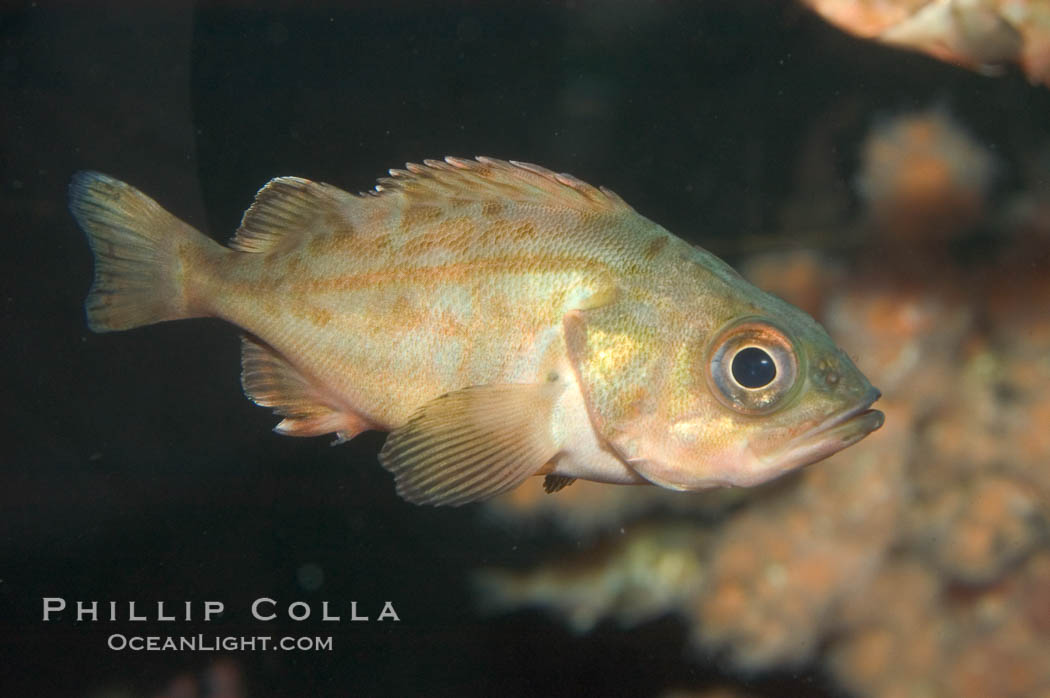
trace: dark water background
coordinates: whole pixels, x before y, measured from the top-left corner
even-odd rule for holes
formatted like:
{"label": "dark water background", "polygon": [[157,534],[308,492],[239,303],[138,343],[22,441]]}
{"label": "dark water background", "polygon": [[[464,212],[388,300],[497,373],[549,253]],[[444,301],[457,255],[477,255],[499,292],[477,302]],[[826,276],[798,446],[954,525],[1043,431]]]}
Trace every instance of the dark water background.
{"label": "dark water background", "polygon": [[[477,613],[469,585],[470,571],[489,564],[515,568],[585,545],[541,529],[523,532],[495,523],[476,507],[434,510],[403,504],[375,457],[383,436],[371,433],[336,449],[324,439],[294,440],[270,433],[275,418],[240,395],[238,332],[216,321],[199,320],[98,337],[86,330],[81,305],[91,278],[90,251],[66,210],[66,185],[76,169],[99,169],[132,183],[219,240],[229,236],[255,191],[273,175],[295,174],[362,191],[389,167],[431,156],[484,154],[535,162],[617,190],[635,208],[678,234],[733,258],[748,238],[774,229],[776,212],[791,191],[805,137],[817,121],[841,119],[832,147],[846,188],[864,122],[856,113],[887,114],[942,103],[966,113],[968,126],[985,145],[1002,151],[1046,127],[1050,98],[1014,74],[995,80],[850,39],[792,4],[758,1],[694,3],[286,3],[259,8],[248,2],[162,3],[5,3],[0,10],[0,219],[4,224],[0,415],[0,696],[82,696],[112,685],[150,696],[181,670],[202,671],[211,658],[203,654],[109,652],[107,635],[137,629],[126,623],[40,622],[41,596],[88,600],[223,600],[229,617],[207,625],[174,623],[174,633],[334,635],[331,653],[236,653],[253,696],[362,695],[655,695],[668,688],[735,682],[760,695],[830,695],[828,684],[814,671],[741,678],[713,656],[707,664],[688,653],[685,625],[669,619],[626,631],[610,625],[581,638],[535,612],[488,619]],[[289,601],[356,601],[367,611],[393,600],[401,623],[252,622],[247,607],[259,595]],[[325,573],[321,589],[307,591],[297,580],[303,565],[317,565]]]}

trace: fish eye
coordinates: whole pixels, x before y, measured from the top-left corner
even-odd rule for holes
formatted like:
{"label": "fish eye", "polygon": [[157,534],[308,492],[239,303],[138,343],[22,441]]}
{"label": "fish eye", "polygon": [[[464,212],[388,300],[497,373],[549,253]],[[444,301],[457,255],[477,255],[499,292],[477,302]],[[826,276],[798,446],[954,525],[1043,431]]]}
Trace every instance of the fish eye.
{"label": "fish eye", "polygon": [[776,367],[774,361],[767,352],[760,348],[751,346],[742,349],[736,353],[732,360],[731,369],[732,376],[736,382],[746,388],[753,389],[761,388],[772,382],[776,376]]}
{"label": "fish eye", "polygon": [[753,415],[767,414],[775,410],[793,390],[798,372],[798,358],[793,342],[783,330],[763,320],[749,319],[734,325],[721,333],[713,344],[708,365],[708,380],[716,397],[725,405],[738,412]]}

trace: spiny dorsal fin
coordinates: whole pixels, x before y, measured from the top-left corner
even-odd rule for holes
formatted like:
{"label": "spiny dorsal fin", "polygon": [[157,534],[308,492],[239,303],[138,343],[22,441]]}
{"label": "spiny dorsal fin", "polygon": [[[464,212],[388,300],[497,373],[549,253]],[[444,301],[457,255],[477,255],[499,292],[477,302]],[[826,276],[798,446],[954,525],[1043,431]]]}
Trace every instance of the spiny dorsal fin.
{"label": "spiny dorsal fin", "polygon": [[381,462],[395,477],[398,494],[412,503],[455,506],[491,497],[511,489],[536,472],[557,453],[558,447],[551,436],[550,417],[553,406],[564,386],[556,381],[539,384],[515,384],[468,387],[439,397],[424,405],[408,422],[391,433],[379,456]]}
{"label": "spiny dorsal fin", "polygon": [[380,195],[398,192],[415,201],[480,200],[503,200],[561,206],[576,210],[610,213],[633,212],[632,208],[613,192],[603,187],[597,188],[569,174],[557,173],[537,165],[514,161],[507,161],[481,156],[473,160],[448,156],[443,160],[424,160],[424,164],[408,163],[405,169],[390,169],[390,176],[379,180],[375,191]]}
{"label": "spiny dorsal fin", "polygon": [[340,443],[372,427],[367,421],[355,414],[346,412],[331,404],[315,386],[271,347],[255,337],[246,334],[242,339],[242,386],[249,399],[261,406],[272,407],[275,413],[285,418],[274,428],[277,433],[293,436],[316,436],[336,432]]}
{"label": "spiny dorsal fin", "polygon": [[[592,186],[571,175],[555,172],[534,164],[501,160],[480,156],[473,160],[448,156],[443,160],[425,160],[423,164],[407,163],[405,169],[390,169],[390,177],[380,178],[371,196],[402,196],[414,203],[444,203],[455,200],[472,201],[513,201],[545,206],[559,206],[578,211],[609,214],[633,213],[633,209],[611,190]],[[239,228],[229,244],[232,249],[245,252],[268,252],[283,241],[299,240],[300,236],[344,226],[353,229],[348,216],[371,197],[351,194],[333,186],[296,177],[279,177],[270,181],[257,193],[254,203],[245,213]]]}
{"label": "spiny dorsal fin", "polygon": [[337,226],[346,219],[346,207],[355,205],[359,198],[330,185],[295,177],[278,177],[267,183],[257,194],[254,202],[245,213],[240,226],[228,245],[233,249],[245,252],[268,252],[283,240],[298,240],[299,236],[311,233],[320,228],[329,229]]}
{"label": "spiny dorsal fin", "polygon": [[577,478],[569,476],[563,475],[547,474],[544,479],[543,485],[544,491],[548,494],[552,494],[557,492],[574,483]]}

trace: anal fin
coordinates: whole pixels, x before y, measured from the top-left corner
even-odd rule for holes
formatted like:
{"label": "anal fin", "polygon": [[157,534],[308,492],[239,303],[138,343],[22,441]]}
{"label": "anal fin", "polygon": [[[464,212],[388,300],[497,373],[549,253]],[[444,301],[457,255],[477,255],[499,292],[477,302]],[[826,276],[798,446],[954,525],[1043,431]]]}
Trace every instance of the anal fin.
{"label": "anal fin", "polygon": [[242,338],[242,386],[247,396],[258,405],[273,408],[274,413],[285,418],[274,428],[278,433],[291,436],[318,436],[334,432],[338,435],[337,443],[341,443],[372,427],[370,423],[356,414],[338,408],[291,364],[271,347],[255,337],[247,335]]}
{"label": "anal fin", "polygon": [[398,494],[412,503],[455,506],[492,497],[515,487],[542,468],[560,449],[551,435],[550,422],[552,409],[565,385],[556,382],[534,384],[511,384],[468,387],[439,397],[424,405],[403,425],[390,434],[379,456],[381,464],[395,476]]}

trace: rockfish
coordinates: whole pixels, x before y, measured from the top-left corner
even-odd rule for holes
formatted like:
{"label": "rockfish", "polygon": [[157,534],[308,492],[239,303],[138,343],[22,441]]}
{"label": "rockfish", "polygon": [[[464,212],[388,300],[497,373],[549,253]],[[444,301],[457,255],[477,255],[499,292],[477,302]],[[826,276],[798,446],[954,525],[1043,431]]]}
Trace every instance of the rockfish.
{"label": "rockfish", "polygon": [[293,437],[335,434],[341,442],[369,429],[391,431],[379,456],[403,498],[419,504],[458,505],[503,493],[536,474],[550,492],[579,478],[608,483],[652,483],[675,490],[757,484],[846,448],[882,425],[883,413],[868,408],[880,395],[812,317],[753,286],[713,255],[687,243],[640,215],[613,192],[534,165],[480,157],[475,160],[449,158],[393,170],[372,191],[359,195],[297,177],[277,177],[260,190],[227,248],[214,242],[129,185],[94,171],[77,173],[70,186],[70,210],[86,233],[95,257],[95,279],[85,305],[89,327],[98,333],[164,321],[206,316],[223,318],[244,330],[241,383],[248,398],[284,417],[274,430]]}

